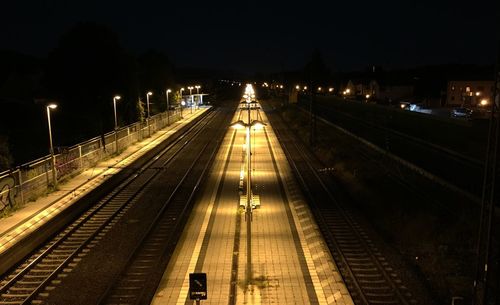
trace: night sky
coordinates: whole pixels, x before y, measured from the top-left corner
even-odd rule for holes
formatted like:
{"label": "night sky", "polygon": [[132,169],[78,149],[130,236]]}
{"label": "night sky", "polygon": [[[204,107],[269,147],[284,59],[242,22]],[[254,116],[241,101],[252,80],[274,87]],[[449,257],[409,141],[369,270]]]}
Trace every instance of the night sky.
{"label": "night sky", "polygon": [[60,36],[81,20],[106,24],[118,34],[124,47],[135,54],[151,48],[163,50],[177,66],[224,69],[250,73],[299,68],[303,66],[315,48],[319,49],[330,68],[343,71],[361,69],[374,64],[389,68],[411,67],[430,64],[455,63],[494,64],[500,16],[497,1],[469,1],[465,4],[448,1],[340,1],[268,2],[235,1],[229,2],[157,1],[59,1],[55,0],[23,1],[3,1],[0,16],[0,49],[7,49],[44,57],[55,47]]}

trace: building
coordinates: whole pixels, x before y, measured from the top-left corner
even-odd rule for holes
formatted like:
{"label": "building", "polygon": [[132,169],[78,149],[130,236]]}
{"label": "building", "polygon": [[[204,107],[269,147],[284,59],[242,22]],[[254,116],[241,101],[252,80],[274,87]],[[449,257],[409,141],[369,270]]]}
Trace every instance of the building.
{"label": "building", "polygon": [[446,106],[478,107],[490,105],[492,100],[494,87],[494,81],[490,80],[461,80],[457,81],[448,81],[447,86],[447,93]]}
{"label": "building", "polygon": [[345,95],[358,96],[366,96],[368,95],[372,98],[379,101],[390,102],[399,101],[405,99],[411,99],[414,94],[414,85],[409,82],[402,80],[392,80],[386,79],[378,80],[372,79],[358,80],[350,79],[344,89]]}

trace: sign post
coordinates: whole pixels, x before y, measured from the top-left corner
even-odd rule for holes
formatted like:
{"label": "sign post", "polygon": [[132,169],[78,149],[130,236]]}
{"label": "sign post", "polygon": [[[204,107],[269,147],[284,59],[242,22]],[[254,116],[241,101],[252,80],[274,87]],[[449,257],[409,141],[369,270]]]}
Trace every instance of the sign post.
{"label": "sign post", "polygon": [[191,300],[196,300],[196,304],[198,305],[200,304],[200,300],[206,300],[207,298],[207,282],[206,273],[190,273],[189,276],[189,296]]}

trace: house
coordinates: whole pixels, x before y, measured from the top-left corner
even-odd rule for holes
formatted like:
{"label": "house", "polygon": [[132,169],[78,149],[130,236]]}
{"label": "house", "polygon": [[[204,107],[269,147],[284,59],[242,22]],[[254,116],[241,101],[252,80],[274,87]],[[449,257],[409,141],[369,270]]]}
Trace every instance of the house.
{"label": "house", "polygon": [[386,78],[382,79],[365,79],[355,80],[353,79],[349,80],[343,91],[345,96],[366,96],[368,95],[372,98],[381,101],[389,102],[398,101],[404,99],[411,99],[414,94],[414,85],[410,82],[406,82],[403,80],[391,80]]}
{"label": "house", "polygon": [[494,81],[490,80],[455,80],[447,82],[447,92],[446,105],[451,106],[480,107],[490,105],[492,100],[494,88]]}

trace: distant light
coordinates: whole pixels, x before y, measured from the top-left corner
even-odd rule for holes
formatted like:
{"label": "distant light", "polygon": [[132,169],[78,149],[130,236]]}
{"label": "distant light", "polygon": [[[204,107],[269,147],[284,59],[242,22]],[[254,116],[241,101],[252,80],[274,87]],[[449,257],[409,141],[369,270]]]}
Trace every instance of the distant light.
{"label": "distant light", "polygon": [[405,104],[400,104],[400,108],[403,109],[405,108]]}
{"label": "distant light", "polygon": [[488,100],[487,99],[483,99],[480,101],[480,105],[483,106],[487,105],[488,104]]}
{"label": "distant light", "polygon": [[57,104],[50,104],[46,107],[49,107],[51,109],[56,109],[57,108]]}
{"label": "distant light", "polygon": [[185,101],[182,101],[181,104],[183,106],[187,105],[186,104]]}
{"label": "distant light", "polygon": [[333,92],[334,88],[330,87],[328,90],[329,92]]}
{"label": "distant light", "polygon": [[480,96],[481,94],[482,93],[478,91],[477,93],[476,91],[476,96]]}
{"label": "distant light", "polygon": [[321,91],[322,89],[322,87],[318,87],[318,91]]}
{"label": "distant light", "polygon": [[147,92],[147,95],[151,96],[153,93],[151,92]]}
{"label": "distant light", "polygon": [[304,90],[307,90],[309,88],[306,86],[304,86]]}
{"label": "distant light", "polygon": [[118,95],[113,98],[117,100],[121,99],[121,96]]}
{"label": "distant light", "polygon": [[171,89],[167,89],[168,94],[169,93],[172,92]]}
{"label": "distant light", "polygon": [[367,94],[365,95],[366,99],[370,98],[370,94]]}
{"label": "distant light", "polygon": [[295,90],[300,90],[300,86],[298,85],[297,84],[295,88],[297,89]]}
{"label": "distant light", "polygon": [[350,89],[346,89],[345,91],[347,95],[348,94],[350,93]]}

